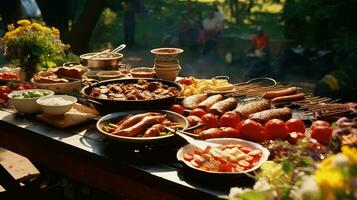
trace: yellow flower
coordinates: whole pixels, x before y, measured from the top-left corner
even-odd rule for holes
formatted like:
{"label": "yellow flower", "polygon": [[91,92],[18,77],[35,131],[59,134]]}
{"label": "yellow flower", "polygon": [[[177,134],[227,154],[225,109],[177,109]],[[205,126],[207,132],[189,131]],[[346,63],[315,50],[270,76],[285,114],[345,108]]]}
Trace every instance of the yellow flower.
{"label": "yellow flower", "polygon": [[20,20],[16,23],[22,26],[27,26],[31,25],[31,22],[30,21],[26,19],[21,19],[23,20]]}
{"label": "yellow flower", "polygon": [[351,148],[347,146],[342,146],[341,150],[343,154],[344,155],[348,158],[351,163],[352,161],[352,164],[356,165],[357,163],[357,148],[353,148],[353,147]]}
{"label": "yellow flower", "polygon": [[55,35],[59,35],[60,33],[60,32],[57,28],[53,27],[52,28],[52,33]]}
{"label": "yellow flower", "polygon": [[343,189],[344,187],[344,180],[342,175],[338,170],[334,169],[328,169],[320,167],[316,172],[315,175],[315,179],[317,183],[317,184],[321,186],[323,190],[336,189]]}
{"label": "yellow flower", "polygon": [[15,28],[16,27],[12,24],[10,24],[7,26],[8,30],[9,31],[13,31]]}
{"label": "yellow flower", "polygon": [[43,28],[44,27],[40,24],[35,22],[31,24],[31,28],[32,27],[36,30],[42,30]]}

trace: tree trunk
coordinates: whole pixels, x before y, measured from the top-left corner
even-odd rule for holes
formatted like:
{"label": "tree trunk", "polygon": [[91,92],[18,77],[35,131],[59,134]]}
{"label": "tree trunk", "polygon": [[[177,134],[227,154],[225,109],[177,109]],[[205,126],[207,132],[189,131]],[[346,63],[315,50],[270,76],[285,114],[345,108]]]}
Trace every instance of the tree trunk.
{"label": "tree trunk", "polygon": [[102,0],[87,0],[87,1],[82,13],[77,21],[73,24],[72,29],[70,33],[70,39],[71,49],[74,53],[79,54],[80,54],[87,51],[88,50],[88,46],[92,33],[99,18],[106,4],[106,1]]}

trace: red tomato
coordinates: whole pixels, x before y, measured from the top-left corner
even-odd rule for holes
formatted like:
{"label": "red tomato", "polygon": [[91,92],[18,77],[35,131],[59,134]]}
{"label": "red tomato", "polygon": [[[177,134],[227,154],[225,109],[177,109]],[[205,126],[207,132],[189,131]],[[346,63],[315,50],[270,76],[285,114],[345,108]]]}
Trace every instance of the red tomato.
{"label": "red tomato", "polygon": [[332,135],[333,129],[329,126],[315,126],[311,131],[311,137],[315,139],[321,144],[327,146],[329,143],[330,139]]}
{"label": "red tomato", "polygon": [[34,87],[32,84],[28,83],[27,83],[22,86],[26,89],[33,89]]}
{"label": "red tomato", "polygon": [[290,144],[297,144],[297,142],[300,138],[301,139],[305,137],[305,134],[304,133],[296,132],[291,132],[290,134],[289,132],[288,141]]}
{"label": "red tomato", "polygon": [[205,112],[204,110],[200,108],[196,108],[192,110],[189,115],[193,115],[201,118],[202,116],[206,114],[206,110]]}
{"label": "red tomato", "polygon": [[12,91],[11,88],[10,88],[7,86],[0,86],[0,93],[10,93]]}
{"label": "red tomato", "polygon": [[22,86],[18,86],[15,90],[20,91],[21,90],[25,90],[26,88],[25,87],[21,85]]}
{"label": "red tomato", "polygon": [[271,140],[280,139],[284,139],[288,137],[288,134],[286,130],[284,121],[283,121],[279,119],[272,119],[267,122],[266,123],[264,128],[269,137],[268,139],[273,139]]}
{"label": "red tomato", "polygon": [[229,163],[227,164],[220,164],[219,167],[218,171],[223,172],[232,172],[236,170],[234,170],[235,166],[233,164],[229,164]]}
{"label": "red tomato", "polygon": [[318,121],[314,121],[311,126],[310,128],[313,129],[317,126],[326,126],[330,127],[330,123],[327,122],[322,120],[316,120]]}
{"label": "red tomato", "polygon": [[285,122],[286,129],[287,133],[296,132],[306,133],[305,132],[305,126],[303,122],[299,119],[289,119],[289,120]]}
{"label": "red tomato", "polygon": [[184,113],[184,109],[181,105],[177,104],[172,104],[174,105],[170,106],[169,110],[177,113],[183,115]]}
{"label": "red tomato", "polygon": [[247,120],[242,121],[238,124],[239,130],[240,135],[244,138],[255,142],[261,142],[266,140],[267,139],[267,135],[264,129],[263,125],[255,121],[250,119],[245,119]]}
{"label": "red tomato", "polygon": [[230,111],[225,113],[220,117],[219,123],[220,127],[230,127],[234,128],[237,127],[237,126],[240,121],[239,113],[238,115],[237,113],[233,111]]}
{"label": "red tomato", "polygon": [[214,128],[218,127],[218,120],[216,116],[210,113],[208,113],[204,115],[203,114],[202,118],[201,118],[207,129],[208,128]]}

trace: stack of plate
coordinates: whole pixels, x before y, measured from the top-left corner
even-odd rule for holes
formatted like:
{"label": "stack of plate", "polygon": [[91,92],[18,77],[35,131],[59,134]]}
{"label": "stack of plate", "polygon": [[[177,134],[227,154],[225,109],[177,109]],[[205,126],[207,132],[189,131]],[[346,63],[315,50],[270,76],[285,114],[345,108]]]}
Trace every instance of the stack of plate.
{"label": "stack of plate", "polygon": [[178,58],[178,55],[184,51],[182,49],[172,48],[157,48],[159,49],[154,49],[150,51],[155,55],[155,59],[154,68],[157,77],[162,79],[174,81],[179,73],[181,69]]}

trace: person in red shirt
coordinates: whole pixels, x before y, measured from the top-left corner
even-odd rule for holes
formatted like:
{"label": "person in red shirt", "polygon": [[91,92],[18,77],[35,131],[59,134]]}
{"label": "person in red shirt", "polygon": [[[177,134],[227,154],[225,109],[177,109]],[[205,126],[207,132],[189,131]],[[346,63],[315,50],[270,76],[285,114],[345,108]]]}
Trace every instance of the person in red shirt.
{"label": "person in red shirt", "polygon": [[268,35],[264,32],[261,26],[258,26],[257,29],[257,34],[252,37],[252,44],[254,49],[253,49],[256,55],[257,51],[258,51],[258,55],[260,53],[268,53],[269,47],[269,39]]}

